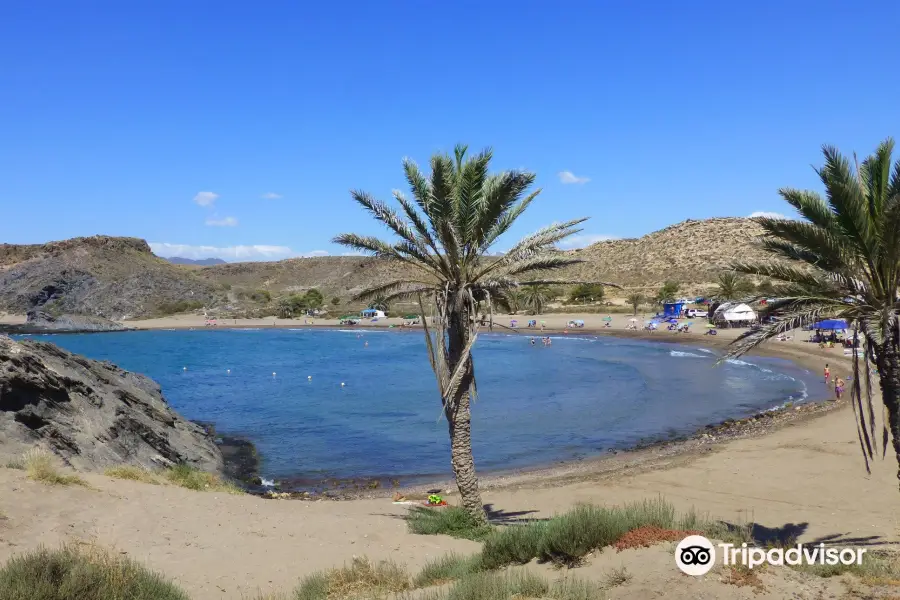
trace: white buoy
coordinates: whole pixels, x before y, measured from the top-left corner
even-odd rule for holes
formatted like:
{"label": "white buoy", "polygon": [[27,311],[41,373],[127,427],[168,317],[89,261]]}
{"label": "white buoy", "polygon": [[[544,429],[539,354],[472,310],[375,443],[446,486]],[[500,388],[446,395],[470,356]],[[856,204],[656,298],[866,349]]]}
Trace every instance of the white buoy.
{"label": "white buoy", "polygon": [[183,371],[187,371],[187,367],[185,367],[187,366],[183,367]]}
{"label": "white buoy", "polygon": [[308,380],[310,381],[312,380],[312,376],[310,376],[312,375],[308,376]]}
{"label": "white buoy", "polygon": [[341,387],[344,387],[345,385],[345,384],[343,381],[341,384]]}
{"label": "white buoy", "polygon": [[274,377],[276,376],[276,372],[273,372],[272,375]]}
{"label": "white buoy", "polygon": [[227,369],[226,373],[227,371],[227,375],[228,373],[230,376],[231,370],[229,369]]}

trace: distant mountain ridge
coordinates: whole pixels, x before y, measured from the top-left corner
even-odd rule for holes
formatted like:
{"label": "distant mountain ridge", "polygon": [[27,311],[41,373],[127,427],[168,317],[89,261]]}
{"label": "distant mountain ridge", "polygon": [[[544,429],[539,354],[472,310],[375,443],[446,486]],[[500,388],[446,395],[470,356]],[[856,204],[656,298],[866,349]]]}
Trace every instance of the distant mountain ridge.
{"label": "distant mountain ridge", "polygon": [[[273,262],[222,263],[190,269],[153,255],[147,243],[141,239],[104,236],[94,236],[44,244],[24,245],[0,244],[0,310],[21,314],[36,308],[52,314],[86,314],[115,319],[144,317],[207,308],[221,314],[260,316],[274,314],[278,297],[316,287],[329,299],[338,297],[342,305],[363,289],[408,275],[405,265],[359,256],[296,258]],[[748,218],[715,218],[704,220],[687,220],[638,238],[605,241],[567,252],[585,260],[558,274],[560,278],[588,281],[609,281],[647,293],[655,291],[666,280],[678,281],[684,293],[703,293],[713,287],[718,274],[736,260],[764,260],[769,258],[756,242],[763,230]],[[610,290],[610,295],[623,295],[622,291]]]}
{"label": "distant mountain ridge", "polygon": [[173,264],[185,265],[208,266],[226,264],[226,261],[220,258],[193,259],[181,257],[168,257],[164,259]]}

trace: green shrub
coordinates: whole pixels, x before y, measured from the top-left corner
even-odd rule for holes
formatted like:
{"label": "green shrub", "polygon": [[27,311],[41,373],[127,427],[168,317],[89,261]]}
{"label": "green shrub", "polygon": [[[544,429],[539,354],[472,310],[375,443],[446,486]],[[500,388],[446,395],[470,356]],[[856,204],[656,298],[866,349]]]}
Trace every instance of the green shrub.
{"label": "green shrub", "polygon": [[184,313],[203,308],[204,302],[197,300],[181,300],[173,302],[164,302],[157,305],[156,313],[163,316],[168,315]]}
{"label": "green shrub", "polygon": [[463,508],[450,506],[441,508],[413,507],[406,518],[410,532],[425,535],[448,535],[452,537],[479,541],[484,539],[493,532],[490,526],[477,523]]}
{"label": "green shrub", "polygon": [[450,589],[447,595],[447,600],[507,600],[518,597],[527,598],[542,598],[547,596],[550,588],[546,580],[532,573],[526,571],[522,572],[500,574],[490,573],[475,574],[460,580]]}
{"label": "green shrub", "polygon": [[66,546],[58,550],[41,549],[11,558],[0,571],[0,599],[9,600],[189,600],[187,594],[159,575],[126,558],[120,557],[95,548],[82,548],[74,546]]}
{"label": "green shrub", "polygon": [[513,564],[524,564],[538,556],[542,541],[546,534],[547,522],[533,522],[520,525],[510,525],[485,539],[482,550],[483,562],[486,569],[494,569]]}
{"label": "green shrub", "polygon": [[414,579],[414,586],[419,587],[425,587],[439,585],[466,577],[487,570],[482,561],[482,555],[465,556],[454,553],[450,553],[439,558],[428,562]]}
{"label": "green shrub", "polygon": [[185,464],[180,464],[166,469],[163,473],[165,477],[170,483],[189,489],[197,491],[216,491],[225,492],[233,494],[240,494],[244,491],[237,486],[229,482],[224,480],[216,474],[205,472]]}
{"label": "green shrub", "polygon": [[143,482],[156,485],[160,483],[159,478],[156,473],[142,467],[127,465],[106,468],[104,474],[109,477],[119,479]]}

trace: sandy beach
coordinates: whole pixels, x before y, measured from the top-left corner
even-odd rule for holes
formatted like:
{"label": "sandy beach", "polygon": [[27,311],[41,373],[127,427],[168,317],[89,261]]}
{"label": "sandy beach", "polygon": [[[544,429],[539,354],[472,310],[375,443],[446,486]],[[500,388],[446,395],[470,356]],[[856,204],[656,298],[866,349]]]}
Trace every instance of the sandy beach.
{"label": "sandy beach", "polygon": [[[470,554],[480,549],[478,543],[444,537],[409,534],[402,518],[408,509],[384,497],[339,501],[294,501],[191,491],[179,488],[113,480],[94,473],[85,476],[95,489],[49,487],[26,479],[21,471],[0,467],[0,560],[31,548],[76,540],[112,547],[175,579],[195,600],[252,598],[259,592],[289,591],[304,574],[347,563],[355,556],[395,560],[415,570],[431,559],[452,551]],[[757,532],[840,546],[883,546],[900,542],[896,504],[896,466],[892,458],[875,461],[871,476],[865,472],[850,407],[842,405],[818,415],[791,420],[763,435],[747,435],[738,439],[698,441],[668,450],[628,452],[609,458],[486,480],[484,498],[497,520],[547,517],[584,502],[612,504],[662,496],[683,511],[691,507],[732,524],[756,523]],[[842,598],[854,584],[841,580],[803,577],[788,568],[768,568],[761,576],[765,590],[727,584],[720,566],[701,579],[683,575],[674,567],[671,543],[638,550],[597,552],[571,574],[598,580],[615,568],[627,567],[633,579],[608,591],[608,598]],[[567,320],[583,318],[587,326],[578,333],[605,333],[721,347],[739,333],[725,329],[716,337],[692,333],[624,331],[630,315],[612,315],[612,327],[603,327],[602,315],[541,315],[549,330],[562,331]],[[792,359],[817,372],[827,360],[836,372],[849,368],[841,349],[822,349],[802,341],[808,334],[799,333],[789,342],[771,342],[761,352]],[[203,317],[177,317],[127,323],[138,328],[204,328]],[[564,573],[534,563],[526,566],[555,579]],[[245,327],[273,326],[271,319],[226,324]],[[275,327],[302,327],[302,321],[274,320]],[[455,497],[451,487],[444,492],[451,504]],[[336,326],[335,322],[317,321],[314,326]],[[384,327],[398,322],[385,321],[370,326]]]}

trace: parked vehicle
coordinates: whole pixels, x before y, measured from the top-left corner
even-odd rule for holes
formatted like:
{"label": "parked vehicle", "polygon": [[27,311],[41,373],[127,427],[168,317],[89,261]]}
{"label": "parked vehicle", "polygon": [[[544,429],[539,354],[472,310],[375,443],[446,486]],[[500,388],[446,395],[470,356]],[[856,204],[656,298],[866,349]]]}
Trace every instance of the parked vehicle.
{"label": "parked vehicle", "polygon": [[691,308],[685,311],[686,316],[689,318],[706,318],[708,315],[708,310]]}

